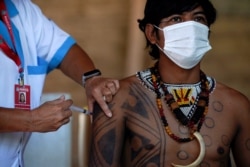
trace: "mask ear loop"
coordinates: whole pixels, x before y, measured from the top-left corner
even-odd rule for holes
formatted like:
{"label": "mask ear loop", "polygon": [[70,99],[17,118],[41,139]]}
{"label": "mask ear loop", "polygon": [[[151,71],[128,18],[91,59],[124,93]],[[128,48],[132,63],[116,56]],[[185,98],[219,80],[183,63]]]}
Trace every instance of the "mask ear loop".
{"label": "mask ear loop", "polygon": [[[163,47],[162,49],[157,43],[156,43],[155,44],[163,53],[164,53]],[[159,30],[163,31],[163,29],[153,24],[154,27]]]}
{"label": "mask ear loop", "polygon": [[[160,47],[156,42],[155,44],[158,48],[160,50],[164,53],[164,49]],[[152,25],[159,30],[163,31],[163,29],[155,25]]]}
{"label": "mask ear loop", "polygon": [[164,51],[164,49],[160,47],[156,42],[155,44],[158,48],[160,50],[165,54]]}
{"label": "mask ear loop", "polygon": [[163,29],[155,25],[152,25],[159,30],[163,31]]}
{"label": "mask ear loop", "polygon": [[[156,45],[159,50],[164,54],[167,56],[166,53],[165,53],[163,48],[161,48],[157,42],[157,41],[153,44]],[[155,28],[161,31],[165,31],[163,29],[159,27],[154,24],[152,24],[154,28]]]}

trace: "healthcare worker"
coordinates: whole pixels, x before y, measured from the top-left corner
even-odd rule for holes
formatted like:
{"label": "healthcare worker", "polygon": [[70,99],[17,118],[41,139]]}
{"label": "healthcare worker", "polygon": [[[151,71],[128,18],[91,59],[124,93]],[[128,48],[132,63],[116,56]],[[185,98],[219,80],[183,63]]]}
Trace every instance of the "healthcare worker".
{"label": "healthcare worker", "polygon": [[[34,4],[29,0],[0,0],[0,73],[0,167],[23,167],[23,153],[26,145],[32,132],[46,132],[55,131],[63,125],[69,122],[72,112],[69,107],[73,104],[72,100],[66,100],[64,96],[40,105],[40,100],[46,76],[51,71],[55,69],[60,69],[64,74],[85,87],[87,94],[88,102],[90,110],[92,110],[92,104],[96,101],[102,106],[108,116],[112,116],[104,99],[108,101],[112,100],[112,96],[119,87],[117,80],[100,77],[101,73],[94,65],[91,59],[79,46],[74,39],[60,28],[51,20],[44,16],[39,7]],[[19,99],[20,94],[25,94],[25,103],[21,103]]]}

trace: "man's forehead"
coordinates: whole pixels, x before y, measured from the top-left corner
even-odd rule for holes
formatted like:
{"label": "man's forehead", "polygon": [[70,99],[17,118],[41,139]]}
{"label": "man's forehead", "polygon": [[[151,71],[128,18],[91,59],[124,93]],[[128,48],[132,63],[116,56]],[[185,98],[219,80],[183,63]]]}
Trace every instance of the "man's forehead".
{"label": "man's forehead", "polygon": [[200,6],[197,7],[189,11],[177,12],[170,15],[170,16],[174,15],[178,15],[193,14],[205,14],[204,9]]}

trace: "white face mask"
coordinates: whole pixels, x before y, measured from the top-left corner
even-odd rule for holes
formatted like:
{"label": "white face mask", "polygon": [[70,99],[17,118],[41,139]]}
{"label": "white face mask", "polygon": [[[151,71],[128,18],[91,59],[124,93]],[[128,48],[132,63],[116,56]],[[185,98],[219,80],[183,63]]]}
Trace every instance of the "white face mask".
{"label": "white face mask", "polygon": [[164,49],[160,48],[159,45],[156,44],[160,50],[162,50],[165,54],[167,56],[177,65],[182,68],[186,69],[190,69],[192,68],[199,63],[205,54],[205,53],[211,49],[208,38],[209,29],[207,26],[197,22],[193,21],[185,21],[187,22],[180,23],[165,27],[162,29],[156,26],[155,27],[163,31],[165,40],[164,47]]}

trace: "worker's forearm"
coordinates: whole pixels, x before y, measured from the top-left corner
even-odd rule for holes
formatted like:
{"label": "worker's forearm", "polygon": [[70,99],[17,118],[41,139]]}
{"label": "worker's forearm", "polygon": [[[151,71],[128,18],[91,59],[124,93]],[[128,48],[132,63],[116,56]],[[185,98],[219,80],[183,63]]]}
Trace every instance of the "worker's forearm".
{"label": "worker's forearm", "polygon": [[0,108],[0,133],[3,132],[14,132],[27,131],[31,131],[31,128],[32,120],[30,111],[29,111],[14,109]]}
{"label": "worker's forearm", "polygon": [[80,84],[82,83],[82,77],[83,73],[93,70],[95,67],[93,62],[87,54],[76,44],[75,44],[69,51],[62,62],[59,67],[62,71],[65,74]]}

